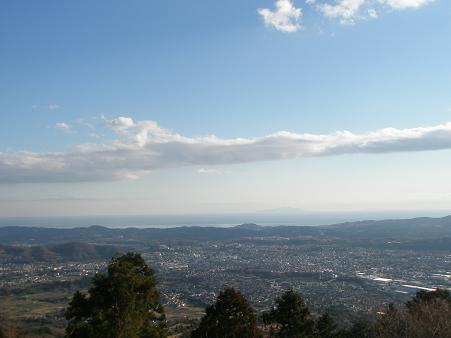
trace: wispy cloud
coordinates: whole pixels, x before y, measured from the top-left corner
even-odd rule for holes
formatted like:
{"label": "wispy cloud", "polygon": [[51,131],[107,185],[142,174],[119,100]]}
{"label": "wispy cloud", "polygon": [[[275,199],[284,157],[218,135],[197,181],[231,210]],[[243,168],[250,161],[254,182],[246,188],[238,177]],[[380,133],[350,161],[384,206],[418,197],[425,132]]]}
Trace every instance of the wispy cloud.
{"label": "wispy cloud", "polygon": [[309,0],[307,3],[319,10],[323,15],[329,18],[337,18],[343,24],[354,24],[357,20],[375,19],[379,17],[379,13],[388,10],[402,10],[419,8],[434,1],[435,0],[344,0],[322,1],[315,1]]}
{"label": "wispy cloud", "polygon": [[302,12],[301,8],[296,8],[291,0],[276,0],[275,5],[275,9],[273,10],[266,8],[262,8],[258,9],[258,12],[262,17],[266,25],[275,29],[279,31],[289,33],[298,31],[301,27],[299,22],[302,16]]}
{"label": "wispy cloud", "polygon": [[399,10],[411,8],[418,8],[434,1],[436,0],[379,0],[382,4],[386,4],[387,5],[393,9]]}
{"label": "wispy cloud", "polygon": [[197,170],[198,175],[199,174],[208,175],[221,175],[225,174],[225,172],[221,170],[209,168],[201,168]]}
{"label": "wispy cloud", "polygon": [[66,131],[70,129],[71,128],[70,125],[64,122],[60,122],[55,124],[55,128],[62,130],[66,130]]}
{"label": "wispy cloud", "polygon": [[51,110],[58,110],[62,108],[60,105],[56,104],[50,104],[49,106],[48,104],[48,109]]}
{"label": "wispy cloud", "polygon": [[[361,20],[376,19],[383,13],[389,11],[398,11],[410,9],[417,9],[435,1],[436,0],[306,0],[305,4],[315,9],[322,15],[331,19],[337,19],[341,24],[348,25],[352,25]],[[266,8],[258,9],[258,13],[262,16],[266,25],[282,32],[295,32],[302,28],[300,21],[303,13],[301,8],[296,8],[292,0],[275,0],[275,10]]]}
{"label": "wispy cloud", "polygon": [[317,7],[326,17],[333,18],[339,18],[342,24],[354,24],[356,19],[362,17],[361,10],[367,1],[364,0],[342,0],[332,3],[322,3],[317,5]]}
{"label": "wispy cloud", "polygon": [[57,110],[62,109],[62,106],[61,106],[57,104],[53,104],[41,105],[35,104],[31,106],[33,110],[38,109],[45,109],[53,111],[53,110]]}
{"label": "wispy cloud", "polygon": [[202,166],[202,167],[262,161],[271,161],[309,157],[361,153],[383,153],[451,149],[451,122],[435,126],[405,129],[387,128],[366,133],[358,134],[347,131],[339,131],[328,134],[320,134],[296,133],[285,131],[276,132],[262,137],[223,139],[213,135],[196,137],[183,136],[161,127],[154,121],[134,121],[128,117],[120,117],[112,120],[105,119],[105,124],[116,132],[118,139],[108,143],[97,143],[81,144],[75,149],[66,152],[48,153],[39,153],[27,151],[0,153],[0,183],[47,182],[108,181],[126,179],[136,179],[153,170],[190,166]]}

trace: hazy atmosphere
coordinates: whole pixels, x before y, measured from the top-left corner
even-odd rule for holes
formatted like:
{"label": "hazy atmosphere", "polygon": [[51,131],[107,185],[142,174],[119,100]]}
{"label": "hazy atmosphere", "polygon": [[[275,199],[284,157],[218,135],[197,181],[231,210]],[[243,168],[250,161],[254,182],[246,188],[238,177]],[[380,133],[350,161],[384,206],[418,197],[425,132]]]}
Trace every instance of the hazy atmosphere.
{"label": "hazy atmosphere", "polygon": [[0,147],[0,217],[29,216],[239,213],[281,208],[295,208],[306,212],[341,211],[401,211],[442,212],[451,206],[451,85],[450,2],[437,0],[279,1],[254,0],[217,2],[205,1],[76,1],[2,1],[0,16]]}
{"label": "hazy atmosphere", "polygon": [[447,0],[65,0],[0,0],[0,338],[451,338],[451,1]]}

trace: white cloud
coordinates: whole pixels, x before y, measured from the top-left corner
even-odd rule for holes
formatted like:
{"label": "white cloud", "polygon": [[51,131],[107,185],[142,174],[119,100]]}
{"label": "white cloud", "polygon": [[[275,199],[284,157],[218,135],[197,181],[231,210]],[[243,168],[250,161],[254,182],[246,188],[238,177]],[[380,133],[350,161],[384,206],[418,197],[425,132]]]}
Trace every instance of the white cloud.
{"label": "white cloud", "polygon": [[357,134],[347,131],[339,131],[329,134],[301,134],[283,131],[256,138],[244,138],[224,139],[214,136],[186,137],[162,128],[154,121],[134,121],[126,117],[105,121],[117,134],[119,139],[108,143],[99,143],[81,144],[75,149],[66,152],[48,153],[40,153],[25,151],[0,153],[0,183],[106,181],[138,178],[153,170],[190,166],[210,166],[252,162],[281,160],[317,156],[326,156],[359,153],[381,153],[451,149],[451,122],[435,126],[406,129],[388,128],[361,134]]}
{"label": "white cloud", "polygon": [[275,5],[275,11],[267,8],[262,8],[258,9],[258,12],[262,17],[264,21],[267,26],[272,27],[279,31],[284,32],[295,32],[301,29],[301,24],[300,26],[299,21],[302,16],[302,12],[301,8],[296,8],[291,0],[276,0]]}
{"label": "white cloud", "polygon": [[56,104],[50,104],[49,106],[48,104],[48,109],[51,110],[57,110],[62,108],[60,105]]}
{"label": "white cloud", "polygon": [[226,172],[217,169],[205,168],[201,168],[197,170],[198,175],[199,174],[212,175],[221,175],[225,173]]}
{"label": "white cloud", "polygon": [[435,0],[379,0],[381,3],[386,4],[392,8],[397,10],[401,10],[411,8],[418,8],[434,1]]}
{"label": "white cloud", "polygon": [[318,5],[318,9],[326,16],[332,18],[340,18],[340,22],[343,24],[353,24],[360,16],[360,11],[364,4],[365,4],[365,0],[341,0],[333,4],[326,3]]}
{"label": "white cloud", "polygon": [[369,8],[367,12],[369,17],[374,19],[378,18],[378,14],[376,10],[373,8]]}
{"label": "white cloud", "polygon": [[162,128],[158,126],[156,122],[152,121],[145,121],[135,122],[129,117],[120,117],[110,120],[103,116],[102,118],[105,124],[115,131],[117,133],[128,138],[131,143],[139,146],[143,146],[148,142],[162,143],[173,139],[175,140],[189,142],[189,139]]}
{"label": "white cloud", "polygon": [[102,119],[106,125],[110,127],[117,132],[121,132],[133,127],[134,126],[134,122],[132,118],[126,117],[121,117],[123,116],[113,119],[109,120],[104,116],[102,116]]}
{"label": "white cloud", "polygon": [[35,104],[30,107],[35,110],[36,109],[47,109],[52,111],[54,110],[58,110],[62,108],[63,107],[57,104],[40,105],[36,104]]}
{"label": "white cloud", "polygon": [[340,23],[345,24],[353,24],[359,20],[375,19],[379,17],[379,13],[388,10],[402,10],[422,7],[434,1],[435,0],[333,0],[325,2],[311,1],[306,1],[306,3],[319,10],[325,17],[339,19]]}
{"label": "white cloud", "polygon": [[55,128],[63,130],[68,130],[70,129],[70,125],[66,124],[68,123],[62,122],[60,122],[55,124]]}

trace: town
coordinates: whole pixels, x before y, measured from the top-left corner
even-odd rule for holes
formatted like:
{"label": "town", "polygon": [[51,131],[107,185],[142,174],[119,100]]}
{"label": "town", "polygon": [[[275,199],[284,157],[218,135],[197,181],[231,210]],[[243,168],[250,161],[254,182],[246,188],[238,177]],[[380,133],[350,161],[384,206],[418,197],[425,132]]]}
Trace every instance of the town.
{"label": "town", "polygon": [[[269,309],[275,298],[287,290],[292,289],[302,294],[311,308],[319,312],[326,310],[345,323],[355,317],[378,312],[390,303],[403,303],[412,297],[417,290],[451,289],[451,252],[447,250],[419,250],[386,248],[360,240],[351,243],[347,240],[326,237],[306,236],[266,235],[265,229],[253,231],[250,235],[219,239],[214,236],[210,239],[181,239],[176,236],[130,243],[123,237],[124,244],[121,251],[139,251],[156,273],[161,299],[174,325],[198,320],[205,306],[214,302],[218,292],[228,286],[242,291],[259,314]],[[28,324],[34,322],[64,329],[64,311],[74,291],[78,289],[86,290],[96,272],[103,272],[110,258],[106,256],[102,259],[69,260],[20,262],[17,257],[1,255],[0,280],[0,298],[3,304],[13,304],[14,309],[8,308],[8,313],[17,313],[17,319]],[[117,239],[110,235],[102,239],[96,238],[106,243],[117,243]]]}

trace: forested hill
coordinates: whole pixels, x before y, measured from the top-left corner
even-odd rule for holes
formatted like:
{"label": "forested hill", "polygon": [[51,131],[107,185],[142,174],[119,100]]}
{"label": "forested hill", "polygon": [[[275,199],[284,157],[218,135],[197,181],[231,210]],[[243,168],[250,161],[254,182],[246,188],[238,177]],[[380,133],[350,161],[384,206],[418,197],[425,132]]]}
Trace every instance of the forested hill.
{"label": "forested hill", "polygon": [[19,227],[13,226],[0,228],[0,244],[53,244],[67,242],[102,243],[116,244],[141,243],[156,240],[231,240],[249,238],[268,238],[281,237],[291,239],[331,239],[357,241],[362,240],[383,241],[398,240],[411,243],[417,241],[428,242],[439,239],[446,242],[451,236],[451,216],[440,218],[422,218],[391,220],[351,222],[324,226],[286,226],[264,227],[253,224],[245,224],[229,228],[203,227],[183,227],[163,229],[159,228],[109,228],[100,226],[66,229],[53,228]]}
{"label": "forested hill", "polygon": [[52,245],[36,245],[30,246],[4,245],[0,244],[0,259],[4,259],[11,262],[22,263],[29,263],[37,261],[42,262],[56,262],[61,260],[68,261],[83,261],[102,260],[109,259],[117,253],[123,251],[118,247],[107,245],[98,245],[76,242],[65,243]]}

